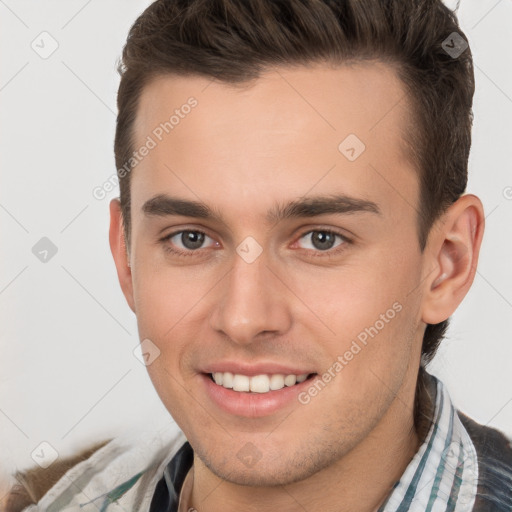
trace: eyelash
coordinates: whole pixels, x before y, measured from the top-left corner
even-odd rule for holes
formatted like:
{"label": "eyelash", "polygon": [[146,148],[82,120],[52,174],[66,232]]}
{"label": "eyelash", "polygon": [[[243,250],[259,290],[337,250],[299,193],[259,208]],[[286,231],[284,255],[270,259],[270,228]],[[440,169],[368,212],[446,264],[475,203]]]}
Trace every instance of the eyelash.
{"label": "eyelash", "polygon": [[[341,238],[342,242],[334,248],[323,251],[306,249],[309,256],[314,258],[319,257],[332,257],[337,255],[342,251],[346,250],[346,246],[351,244],[354,242],[344,235],[336,231],[329,229],[315,229],[306,231],[299,236],[297,240],[298,241],[310,234],[319,232],[332,235]],[[169,234],[160,239],[160,241],[163,245],[164,251],[175,256],[182,257],[190,257],[201,251],[201,249],[191,250],[187,250],[185,251],[171,246],[167,243],[175,236],[187,232],[198,233],[210,238],[204,231],[191,229],[183,229]]]}

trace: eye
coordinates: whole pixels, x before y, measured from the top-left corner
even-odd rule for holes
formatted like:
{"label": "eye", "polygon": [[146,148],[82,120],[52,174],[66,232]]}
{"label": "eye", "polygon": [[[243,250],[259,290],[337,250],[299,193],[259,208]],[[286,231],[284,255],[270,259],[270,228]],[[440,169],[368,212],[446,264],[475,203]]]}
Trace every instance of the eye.
{"label": "eye", "polygon": [[214,240],[201,231],[188,230],[184,230],[169,235],[164,239],[172,244],[176,249],[183,251],[192,251],[203,248],[206,246],[212,246],[216,244]]}
{"label": "eye", "polygon": [[315,231],[311,231],[303,235],[299,240],[299,245],[305,249],[312,249],[318,251],[327,251],[336,247],[347,241],[342,235],[326,230],[317,230]]}

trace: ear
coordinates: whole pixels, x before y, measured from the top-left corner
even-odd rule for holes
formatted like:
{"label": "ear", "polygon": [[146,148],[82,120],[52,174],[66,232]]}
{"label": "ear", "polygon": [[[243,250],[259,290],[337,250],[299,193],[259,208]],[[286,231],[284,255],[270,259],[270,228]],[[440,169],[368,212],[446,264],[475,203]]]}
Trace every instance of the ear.
{"label": "ear", "polygon": [[478,197],[469,194],[461,197],[453,204],[438,221],[433,229],[427,245],[426,252],[429,261],[427,267],[431,271],[425,281],[424,296],[422,307],[422,321],[429,324],[437,324],[449,318],[460,304],[472,285],[476,271],[481,243],[484,231],[485,218],[482,203]]}
{"label": "ear", "polygon": [[133,287],[132,274],[129,259],[130,258],[125,239],[122,213],[119,199],[112,199],[110,203],[110,220],[109,241],[112,254],[114,259],[121,288],[130,308],[135,314],[135,306],[133,294]]}

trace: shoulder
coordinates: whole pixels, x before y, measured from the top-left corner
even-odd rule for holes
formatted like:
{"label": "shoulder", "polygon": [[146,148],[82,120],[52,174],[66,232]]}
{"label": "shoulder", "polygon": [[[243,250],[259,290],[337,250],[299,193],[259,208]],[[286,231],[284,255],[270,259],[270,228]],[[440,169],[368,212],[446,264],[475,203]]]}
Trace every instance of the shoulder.
{"label": "shoulder", "polygon": [[114,499],[127,510],[136,509],[150,500],[157,482],[165,465],[186,440],[183,434],[175,425],[168,422],[167,426],[156,431],[130,432],[108,441],[100,442],[73,456],[55,463],[47,469],[33,468],[16,474],[17,485],[12,488],[6,504],[5,512],[12,512],[26,510],[37,512],[49,509],[60,510],[64,508],[87,511],[100,509],[107,510]]}
{"label": "shoulder", "polygon": [[81,462],[90,458],[94,453],[107,444],[111,440],[106,440],[90,446],[80,452],[66,458],[58,460],[46,469],[36,466],[24,471],[18,471],[13,475],[17,482],[11,489],[7,497],[4,510],[6,512],[16,512],[21,511],[33,504],[35,504],[45,495],[47,491],[57,483],[67,471]]}
{"label": "shoulder", "polygon": [[512,440],[499,430],[480,424],[459,411],[458,415],[467,431],[476,449],[478,460],[478,483],[477,498],[474,511],[508,511],[512,510]]}

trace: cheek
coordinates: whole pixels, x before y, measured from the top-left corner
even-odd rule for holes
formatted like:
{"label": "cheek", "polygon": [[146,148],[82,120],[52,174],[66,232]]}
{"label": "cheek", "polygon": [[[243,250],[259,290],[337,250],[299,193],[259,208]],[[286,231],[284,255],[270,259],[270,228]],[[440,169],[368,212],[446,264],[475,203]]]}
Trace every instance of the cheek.
{"label": "cheek", "polygon": [[139,254],[136,260],[133,274],[135,306],[140,335],[161,340],[167,339],[179,324],[195,313],[195,306],[200,304],[207,294],[208,288],[208,280],[204,271],[200,274],[177,267],[173,267],[163,261],[161,256]]}
{"label": "cheek", "polygon": [[371,374],[384,375],[387,380],[392,372],[395,386],[407,369],[416,341],[416,332],[420,307],[419,297],[412,291],[417,287],[420,277],[420,261],[414,253],[404,257],[404,253],[396,250],[396,243],[394,247],[376,249],[364,257],[348,260],[346,265],[327,271],[295,275],[294,288],[313,314],[307,313],[301,320],[310,337],[323,345],[325,370],[344,377],[335,380],[343,384],[344,390],[358,396],[369,391],[366,386],[380,385]]}
{"label": "cheek", "polygon": [[183,381],[179,367],[183,358],[185,343],[180,340],[185,339],[180,333],[186,323],[187,315],[193,307],[194,302],[197,302],[197,293],[193,293],[189,288],[185,288],[171,276],[159,270],[151,270],[146,267],[139,266],[134,273],[134,294],[139,338],[141,342],[143,351],[145,342],[158,356],[151,364],[147,365],[147,370],[156,390],[168,408],[175,399],[176,395],[176,388]]}
{"label": "cheek", "polygon": [[377,248],[364,254],[354,254],[342,265],[336,268],[326,269],[310,269],[298,272],[290,270],[287,280],[292,283],[290,287],[310,311],[311,315],[304,317],[312,328],[314,319],[319,333],[336,339],[356,337],[363,329],[376,324],[381,331],[383,321],[387,327],[390,323],[397,324],[405,314],[396,314],[415,298],[412,291],[416,288],[420,278],[419,261],[413,254],[405,258],[402,253],[384,248]]}
{"label": "cheek", "polygon": [[153,348],[159,355],[146,368],[153,385],[161,400],[180,427],[187,429],[188,416],[186,412],[190,409],[191,396],[188,391],[191,373],[189,361],[191,340],[206,339],[202,330],[205,323],[198,316],[203,314],[201,306],[207,290],[193,284],[192,279],[183,279],[183,273],[175,269],[150,268],[140,265],[134,274],[134,294],[136,306],[139,340],[150,340]]}
{"label": "cheek", "polygon": [[159,352],[158,359],[146,368],[156,388],[166,404],[181,393],[180,389],[189,378],[195,375],[192,366],[191,357],[201,349],[201,343],[212,338],[209,328],[209,315],[214,304],[212,298],[215,284],[219,279],[217,273],[205,268],[187,269],[152,263],[149,255],[145,260],[140,258],[140,265],[135,265],[134,280],[134,295],[136,307],[138,331],[140,340],[148,339],[155,344]]}

